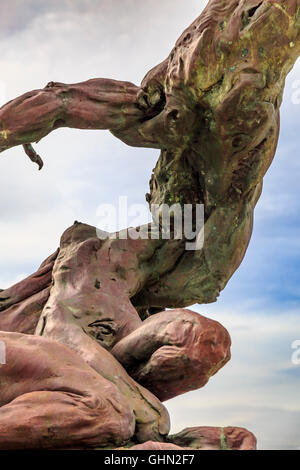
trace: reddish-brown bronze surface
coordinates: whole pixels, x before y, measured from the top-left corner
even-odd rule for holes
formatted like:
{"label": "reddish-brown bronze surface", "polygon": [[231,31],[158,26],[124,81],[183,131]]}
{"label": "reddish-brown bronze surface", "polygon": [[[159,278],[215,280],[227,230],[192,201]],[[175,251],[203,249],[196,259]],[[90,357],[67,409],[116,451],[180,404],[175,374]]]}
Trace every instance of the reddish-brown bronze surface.
{"label": "reddish-brown bronze surface", "polygon": [[185,240],[145,239],[100,240],[94,227],[77,222],[63,234],[58,251],[47,259],[35,274],[0,294],[0,339],[6,346],[6,363],[0,366],[0,448],[82,448],[183,449],[255,449],[256,441],[252,434],[242,428],[191,428],[169,437],[169,416],[161,401],[203,386],[230,358],[230,336],[219,323],[182,308],[197,303],[213,302],[241,263],[251,237],[254,209],[261,192],[263,178],[275,154],[279,132],[279,111],[286,76],[300,54],[300,0],[210,0],[204,11],[182,35],[166,60],[148,73],[140,86],[125,82],[100,78],[73,85],[51,82],[45,88],[27,93],[11,101],[0,109],[0,151],[22,144],[25,152],[41,168],[44,162],[31,145],[59,127],[86,129],[107,129],[127,144],[161,149],[161,155],[151,178],[147,201],[151,204],[205,204],[204,244],[200,250],[186,250]]}

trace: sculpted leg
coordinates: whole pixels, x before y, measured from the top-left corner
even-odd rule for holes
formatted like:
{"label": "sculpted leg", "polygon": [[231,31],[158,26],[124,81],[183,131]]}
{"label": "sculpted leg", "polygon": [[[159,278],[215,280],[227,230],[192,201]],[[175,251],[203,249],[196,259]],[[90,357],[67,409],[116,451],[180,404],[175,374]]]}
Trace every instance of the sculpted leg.
{"label": "sculpted leg", "polygon": [[[237,427],[195,427],[191,428],[187,428],[175,435],[168,436],[167,442],[162,443],[150,441],[130,447],[131,450],[207,450],[256,450],[257,441],[254,435],[246,429]],[[121,448],[121,450],[126,449],[127,448]]]}
{"label": "sculpted leg", "polygon": [[96,395],[94,400],[89,403],[80,396],[62,392],[39,391],[22,395],[0,409],[0,449],[8,449],[66,448],[70,447],[75,448],[116,446],[121,442],[125,443],[130,437],[129,429],[133,430],[134,417],[129,425],[126,419],[116,411],[108,401],[109,397],[99,399]]}
{"label": "sculpted leg", "polygon": [[168,412],[156,396],[139,384],[131,377],[127,373],[120,363],[103,347],[83,331],[79,323],[67,324],[62,322],[54,316],[48,318],[44,332],[44,336],[52,339],[56,342],[62,343],[73,350],[76,355],[80,356],[91,369],[111,383],[115,385],[121,395],[130,405],[134,413],[136,423],[134,432],[135,438],[138,442],[143,442],[150,439],[157,441],[163,440],[169,431],[169,419]]}
{"label": "sculpted leg", "polygon": [[230,358],[230,337],[226,329],[220,324],[189,310],[178,309],[170,311],[165,311],[154,315],[143,322],[142,326],[137,329],[113,347],[112,353],[136,381],[146,387],[162,401],[167,400],[183,393],[200,388],[206,384],[210,377],[228,362]]}
{"label": "sculpted leg", "polygon": [[6,344],[6,364],[0,367],[0,449],[49,448],[74,447],[78,446],[97,447],[121,445],[131,438],[135,430],[135,418],[130,402],[119,391],[117,387],[90,368],[81,358],[68,348],[56,342],[43,338],[24,334],[0,332],[0,340]]}

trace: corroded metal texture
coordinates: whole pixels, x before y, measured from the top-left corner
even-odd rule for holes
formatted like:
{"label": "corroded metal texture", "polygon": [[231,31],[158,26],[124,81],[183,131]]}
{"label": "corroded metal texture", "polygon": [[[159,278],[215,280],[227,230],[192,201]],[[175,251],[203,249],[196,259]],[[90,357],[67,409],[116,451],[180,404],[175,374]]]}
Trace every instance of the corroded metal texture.
{"label": "corroded metal texture", "polygon": [[187,251],[184,240],[144,239],[99,240],[95,227],[76,223],[63,234],[59,249],[43,263],[35,274],[0,294],[0,338],[7,346],[7,363],[0,366],[0,448],[131,447],[135,449],[191,448],[202,449],[253,449],[256,445],[255,436],[241,428],[194,428],[185,430],[175,436],[169,436],[169,416],[161,401],[203,386],[230,358],[230,336],[219,323],[182,308],[195,303],[209,303],[215,300],[243,259],[251,236],[254,208],[261,193],[263,178],[275,154],[279,132],[279,111],[286,76],[300,54],[300,0],[211,0],[201,15],[180,37],[167,59],[148,73],[140,86],[125,82],[100,78],[73,85],[51,82],[45,88],[26,93],[0,108],[0,151],[21,144],[30,159],[42,167],[43,161],[31,145],[59,127],[86,129],[107,129],[127,144],[161,149],[161,154],[150,181],[150,192],[146,197],[150,204],[205,204],[204,244],[200,250]]}

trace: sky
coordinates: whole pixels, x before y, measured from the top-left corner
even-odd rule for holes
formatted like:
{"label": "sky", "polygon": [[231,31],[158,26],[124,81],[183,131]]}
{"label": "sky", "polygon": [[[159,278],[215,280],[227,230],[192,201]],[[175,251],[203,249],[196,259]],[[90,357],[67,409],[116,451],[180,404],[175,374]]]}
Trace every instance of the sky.
{"label": "sky", "polygon": [[[276,157],[264,181],[264,190],[256,210],[253,236],[244,261],[215,304],[192,306],[195,310],[222,323],[230,332],[232,339],[232,359],[203,389],[189,393],[166,402],[174,433],[188,426],[240,426],[248,428],[257,436],[259,449],[300,449],[300,364],[291,345],[300,338],[300,198],[299,121],[300,99],[300,64],[299,60],[287,80],[281,115],[281,134]],[[43,87],[50,81],[73,83],[96,77],[106,77],[139,83],[147,71],[166,57],[181,33],[200,13],[206,2],[199,0],[81,0],[9,0],[0,0],[0,105],[27,91]],[[44,160],[45,166],[40,173],[20,148],[12,149],[0,155],[0,289],[9,286],[33,272],[46,257],[56,249],[62,232],[76,220],[98,226],[100,204],[117,204],[120,196],[127,196],[130,204],[143,203],[151,171],[158,157],[157,150],[131,148],[120,142],[108,132],[59,129],[34,146]]]}

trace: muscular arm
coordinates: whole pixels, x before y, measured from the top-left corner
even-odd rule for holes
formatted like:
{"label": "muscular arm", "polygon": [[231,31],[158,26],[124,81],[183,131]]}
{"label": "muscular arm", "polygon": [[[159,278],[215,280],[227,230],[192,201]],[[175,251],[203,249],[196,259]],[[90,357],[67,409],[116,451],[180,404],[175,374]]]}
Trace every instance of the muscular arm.
{"label": "muscular arm", "polygon": [[18,145],[23,145],[28,157],[40,164],[35,153],[29,144],[38,141],[57,128],[64,127],[83,129],[107,129],[118,132],[128,130],[143,121],[146,111],[137,103],[137,96],[140,89],[132,83],[100,78],[76,84],[66,84],[51,82],[43,89],[31,91],[9,102],[0,109],[0,152]]}

